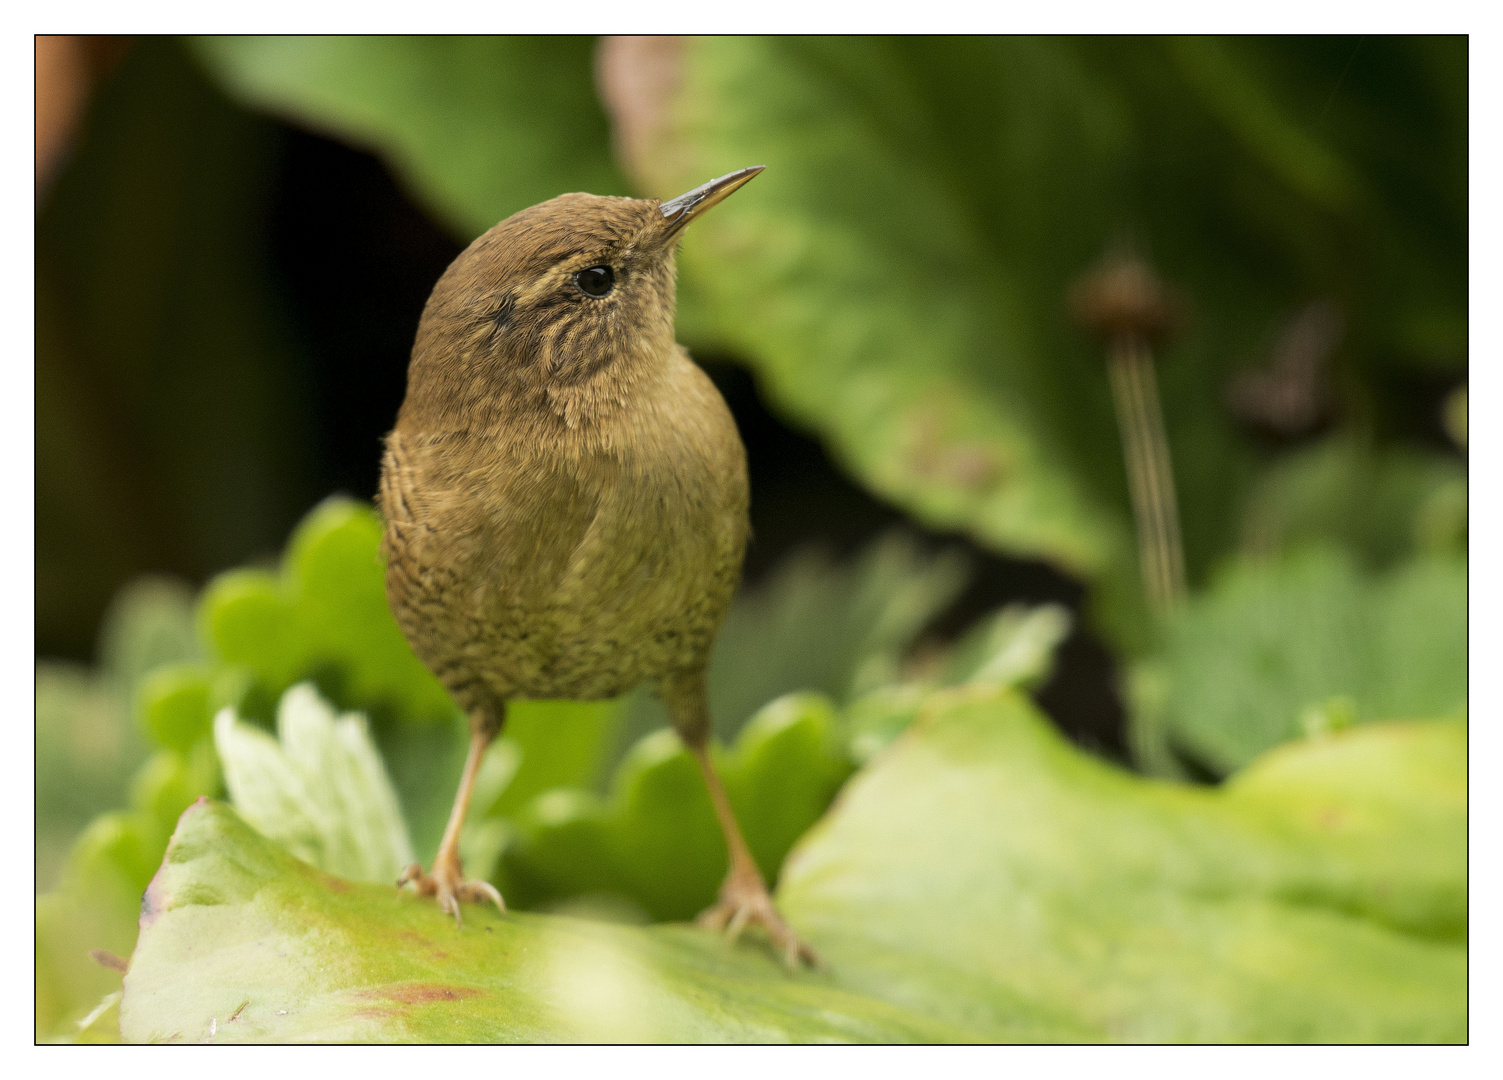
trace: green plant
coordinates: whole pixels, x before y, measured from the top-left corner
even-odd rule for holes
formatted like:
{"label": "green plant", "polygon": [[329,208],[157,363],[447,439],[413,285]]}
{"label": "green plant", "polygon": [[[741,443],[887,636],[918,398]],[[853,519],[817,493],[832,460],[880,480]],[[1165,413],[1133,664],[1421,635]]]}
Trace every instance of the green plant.
{"label": "green plant", "polygon": [[575,917],[473,910],[462,931],[430,905],[383,886],[344,883],[292,858],[217,803],[187,813],[150,893],[120,1013],[128,1040],[757,1041],[1462,1041],[1466,1039],[1465,728],[1457,723],[1371,725],[1282,748],[1214,792],[1137,778],[1071,749],[1015,691],[969,686],[928,695],[918,724],[852,779],[835,810],[795,848],[778,887],[779,904],[828,964],[790,978],[761,947],[681,926],[632,927]]}
{"label": "green plant", "polygon": [[[648,692],[602,703],[517,702],[483,772],[464,858],[528,912],[475,913],[462,932],[389,884],[395,865],[432,854],[463,754],[463,718],[404,643],[383,601],[375,514],[349,499],[324,502],[298,526],[279,567],[222,574],[198,600],[196,643],[180,588],[145,617],[111,615],[98,671],[38,662],[38,863],[90,818],[37,907],[38,1038],[286,1038],[1465,1041],[1466,472],[1456,457],[1403,443],[1409,385],[1461,379],[1465,362],[1465,43],[1459,39],[704,39],[596,44],[585,39],[237,39],[198,40],[196,58],[233,96],[373,149],[461,240],[560,190],[627,191],[607,139],[641,194],[671,195],[740,164],[765,163],[768,175],[689,235],[682,253],[680,339],[747,363],[780,413],[816,434],[855,478],[921,520],[1063,568],[1087,583],[1093,613],[1127,663],[1136,757],[1149,772],[1224,781],[1214,789],[1133,777],[1065,746],[1017,691],[1043,679],[1070,620],[1058,607],[994,612],[947,650],[912,643],[964,584],[964,564],[892,536],[845,565],[806,552],[739,599],[710,670],[720,763],[759,864],[830,967],[788,980],[752,942],[735,947],[683,926],[627,924],[687,917],[710,900],[725,859],[700,784]],[[117,336],[131,358],[121,415],[152,418],[148,460],[219,423],[218,384],[135,376],[202,337],[230,339],[231,404],[279,399],[279,323],[246,241],[266,179],[266,125],[227,112],[169,45],[151,44],[115,95],[87,184],[61,186],[39,266],[39,362]],[[1154,354],[1184,527],[1190,599],[1162,620],[1145,614],[1106,370],[1065,309],[1072,283],[1105,249],[1122,241],[1146,253],[1186,303],[1177,339]],[[264,485],[267,465],[299,458],[292,412],[207,441],[245,484],[190,491],[175,457],[161,491],[199,510],[196,558],[279,520]],[[1246,437],[1259,388],[1292,378],[1289,342],[1312,309],[1338,329],[1307,349],[1303,433],[1339,407],[1330,437],[1278,454]],[[80,545],[147,497],[109,484],[82,431],[42,455],[75,484]],[[151,193],[94,265],[86,211],[130,191]],[[183,216],[196,242],[165,226],[171,181],[207,177],[217,195]],[[164,268],[119,293],[114,268],[143,251]],[[168,304],[164,290],[208,252],[229,252]],[[1444,409],[1445,429],[1465,448],[1465,387]],[[59,379],[39,379],[39,410],[68,414]],[[123,999],[112,953],[133,957]],[[120,140],[151,146],[146,173]]]}

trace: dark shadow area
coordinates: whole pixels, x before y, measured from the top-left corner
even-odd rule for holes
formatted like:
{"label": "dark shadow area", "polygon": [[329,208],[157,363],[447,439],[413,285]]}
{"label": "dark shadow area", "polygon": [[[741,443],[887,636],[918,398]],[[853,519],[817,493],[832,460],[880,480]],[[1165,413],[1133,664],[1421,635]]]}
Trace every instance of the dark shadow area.
{"label": "dark shadow area", "polygon": [[325,488],[371,500],[377,489],[382,438],[391,428],[405,391],[406,369],[418,320],[433,285],[462,247],[408,200],[379,160],[334,141],[290,127],[283,127],[280,175],[273,202],[270,243],[280,289],[292,319],[313,360],[311,373],[320,468]]}

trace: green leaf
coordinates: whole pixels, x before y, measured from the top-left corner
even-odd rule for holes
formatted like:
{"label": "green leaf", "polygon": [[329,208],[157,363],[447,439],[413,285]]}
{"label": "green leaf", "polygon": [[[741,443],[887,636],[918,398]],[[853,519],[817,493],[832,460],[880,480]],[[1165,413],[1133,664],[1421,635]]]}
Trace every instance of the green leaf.
{"label": "green leaf", "polygon": [[1020,604],[1013,604],[976,623],[948,653],[937,673],[926,679],[881,687],[853,701],[843,716],[848,752],[855,762],[864,763],[899,736],[916,718],[924,699],[937,687],[963,685],[1032,688],[1045,679],[1052,668],[1055,649],[1069,632],[1071,617],[1066,609],[1049,603],[1030,609]]}
{"label": "green leaf", "polygon": [[[615,772],[609,798],[563,787],[540,795],[518,815],[516,840],[503,854],[504,886],[511,901],[521,906],[554,905],[567,898],[609,893],[658,920],[689,918],[712,903],[729,864],[724,842],[698,767],[677,736],[666,727],[639,739]],[[771,702],[745,725],[730,750],[715,748],[714,759],[748,843],[766,878],[773,881],[791,845],[824,811],[851,769],[831,703],[820,694],[795,694]]]}
{"label": "green leaf", "polygon": [[186,582],[162,575],[143,575],[125,584],[113,599],[101,625],[99,651],[100,666],[127,692],[143,677],[164,666],[202,660],[203,648],[196,635],[193,617],[194,594]]}
{"label": "green leaf", "polygon": [[162,840],[184,810],[201,796],[217,794],[220,788],[219,762],[210,741],[204,739],[186,752],[169,749],[160,751],[145,763],[132,780],[130,796],[131,808],[148,814],[158,825]]}
{"label": "green leaf", "polygon": [[393,882],[415,856],[395,794],[361,716],[352,713],[338,717],[308,684],[299,684],[284,694],[278,712],[278,741],[237,720],[232,709],[224,709],[215,720],[215,742],[233,803],[252,825],[302,859],[352,881]]}
{"label": "green leaf", "polygon": [[976,624],[957,644],[947,660],[941,683],[947,685],[966,683],[977,685],[1032,687],[1047,678],[1052,668],[1055,650],[1070,632],[1071,620],[1068,610],[1056,604],[1045,604],[1030,609],[1021,604],[1012,604]]}
{"label": "green leaf", "polygon": [[1310,549],[1273,563],[1243,561],[1231,564],[1209,591],[1194,598],[1169,622],[1162,665],[1166,687],[1157,718],[1174,748],[1221,776],[1275,745],[1300,734],[1304,711],[1341,695],[1349,697],[1359,721],[1454,715],[1465,708],[1467,685],[1466,616],[1467,563],[1453,558],[1412,560],[1377,578],[1358,572],[1351,558],[1337,549]]}
{"label": "green leaf", "polygon": [[142,734],[131,722],[114,681],[78,664],[39,660],[36,666],[35,699],[36,838],[38,888],[45,891],[55,885],[73,838],[98,814],[124,804],[131,774],[149,752]]}
{"label": "green leaf", "polygon": [[173,822],[158,823],[148,812],[116,812],[99,815],[73,843],[59,888],[37,898],[35,929],[36,959],[36,1034],[39,1041],[73,1041],[79,1034],[77,1022],[90,1014],[103,996],[120,988],[120,974],[94,961],[89,952],[97,948],[128,957],[137,940],[137,919],[141,896],[162,856]]}
{"label": "green leaf", "polygon": [[625,185],[611,160],[608,125],[594,92],[591,58],[594,42],[588,37],[243,37],[197,39],[197,53],[228,90],[246,103],[281,113],[315,128],[331,130],[383,154],[416,193],[467,241],[517,210],[568,191],[626,195]]}
{"label": "green leaf", "polygon": [[919,724],[848,786],[836,811],[806,838],[785,869],[779,896],[786,912],[849,986],[900,1004],[933,1002],[936,1018],[1016,1032],[1020,1015],[1069,1018],[1100,1038],[1128,1041],[1454,1041],[1466,1039],[1466,729],[1459,723],[1376,725],[1280,749],[1216,792],[1141,780],[1072,749],[1019,697],[972,690],[930,700]]}
{"label": "green leaf", "polygon": [[724,782],[750,848],[767,880],[775,882],[785,858],[795,843],[824,812],[853,767],[840,745],[838,719],[830,701],[819,694],[798,694],[773,700],[755,716],[739,737],[724,772]]}
{"label": "green leaf", "polygon": [[728,947],[710,935],[673,927],[641,929],[521,913],[500,917],[491,909],[470,908],[462,931],[431,903],[384,887],[343,883],[302,864],[251,830],[227,807],[205,803],[189,811],[147,899],[142,935],[121,1008],[121,1031],[130,1041],[789,1041],[933,1041],[954,1033],[877,1001],[841,992],[810,974],[790,980],[769,954]]}
{"label": "green leaf", "polygon": [[[493,815],[511,815],[543,791],[566,786],[592,787],[597,780],[620,718],[620,700],[581,702],[560,700],[556,701],[519,701],[509,704],[503,738],[514,747],[520,759],[516,775],[495,800],[489,812]],[[477,800],[477,806],[484,807],[484,800]]]}
{"label": "green leaf", "polygon": [[209,735],[211,681],[203,665],[174,665],[155,670],[140,682],[136,690],[137,710],[158,745],[186,753],[198,742]]}
{"label": "green leaf", "polygon": [[[1459,98],[1437,83],[1466,65],[1459,48],[1394,40],[1373,44],[1353,67],[1350,41],[987,38],[833,39],[696,38],[675,48],[619,41],[604,60],[619,140],[642,187],[662,197],[740,164],[765,164],[768,172],[686,234],[681,261],[704,339],[747,359],[783,413],[820,434],[865,485],[934,526],[964,529],[986,545],[1047,559],[1102,585],[1103,612],[1120,645],[1146,644],[1118,433],[1100,350],[1069,324],[1064,301],[1072,281],[1124,233],[1150,248],[1162,273],[1186,292],[1194,318],[1159,358],[1158,373],[1192,578],[1200,578],[1236,541],[1229,524],[1256,461],[1217,403],[1236,370],[1257,365],[1283,319],[1313,296],[1334,295],[1367,354],[1458,370],[1465,355],[1464,221],[1454,197],[1462,176]],[[1424,266],[1422,287],[1403,281],[1405,259]],[[1414,106],[1396,115],[1394,93]],[[1377,380],[1377,362],[1355,376]]]}
{"label": "green leaf", "polygon": [[128,1041],[1232,1041],[1466,1041],[1466,737],[1463,723],[1375,724],[1277,750],[1219,791],[1142,780],[1071,748],[1021,696],[980,687],[932,695],[918,724],[851,782],[836,809],[802,842],[785,869],[777,900],[792,923],[826,959],[824,970],[787,976],[758,939],[731,946],[711,933],[678,926],[637,927],[472,907],[462,931],[431,903],[386,887],[343,883],[299,862],[254,832],[227,807],[205,802],[187,812],[149,893],[119,1015]]}

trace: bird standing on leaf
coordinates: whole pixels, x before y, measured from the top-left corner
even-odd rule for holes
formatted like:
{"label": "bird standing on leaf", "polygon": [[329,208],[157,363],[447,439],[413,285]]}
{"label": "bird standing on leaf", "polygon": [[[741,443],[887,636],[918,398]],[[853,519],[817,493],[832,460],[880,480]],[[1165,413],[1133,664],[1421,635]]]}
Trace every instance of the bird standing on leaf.
{"label": "bird standing on leaf", "polygon": [[683,228],[762,171],[754,166],[728,174],[667,202],[567,194],[513,214],[473,242],[440,277],[422,315],[410,364],[406,396],[383,456],[380,496],[388,600],[407,641],[469,716],[472,737],[456,800],[430,873],[415,864],[401,877],[459,919],[459,901],[504,903],[492,884],[464,879],[457,845],[482,756],[503,727],[507,702],[514,699],[603,699],[651,681],[702,772],[729,851],[730,867],[717,902],[699,921],[735,936],[748,923],[762,926],[790,965],[815,958],[777,913],[710,760],[706,670],[711,648],[739,579],[749,527],[746,454],[723,398],[675,339],[675,254]]}

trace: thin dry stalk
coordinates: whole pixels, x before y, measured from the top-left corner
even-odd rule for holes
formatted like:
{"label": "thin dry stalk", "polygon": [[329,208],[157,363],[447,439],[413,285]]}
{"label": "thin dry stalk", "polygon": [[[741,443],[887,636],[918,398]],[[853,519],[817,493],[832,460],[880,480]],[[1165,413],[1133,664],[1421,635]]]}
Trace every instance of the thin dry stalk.
{"label": "thin dry stalk", "polygon": [[1186,593],[1184,562],[1171,460],[1160,409],[1152,355],[1145,341],[1125,336],[1114,341],[1109,348],[1108,367],[1121,437],[1138,538],[1140,563],[1148,602],[1155,611],[1167,611],[1179,603]]}
{"label": "thin dry stalk", "polygon": [[1104,344],[1135,519],[1141,570],[1147,602],[1155,613],[1164,613],[1178,604],[1186,594],[1184,561],[1171,459],[1160,406],[1151,345],[1168,337],[1175,321],[1175,301],[1142,259],[1121,250],[1110,254],[1075,286],[1072,298],[1078,317]]}

